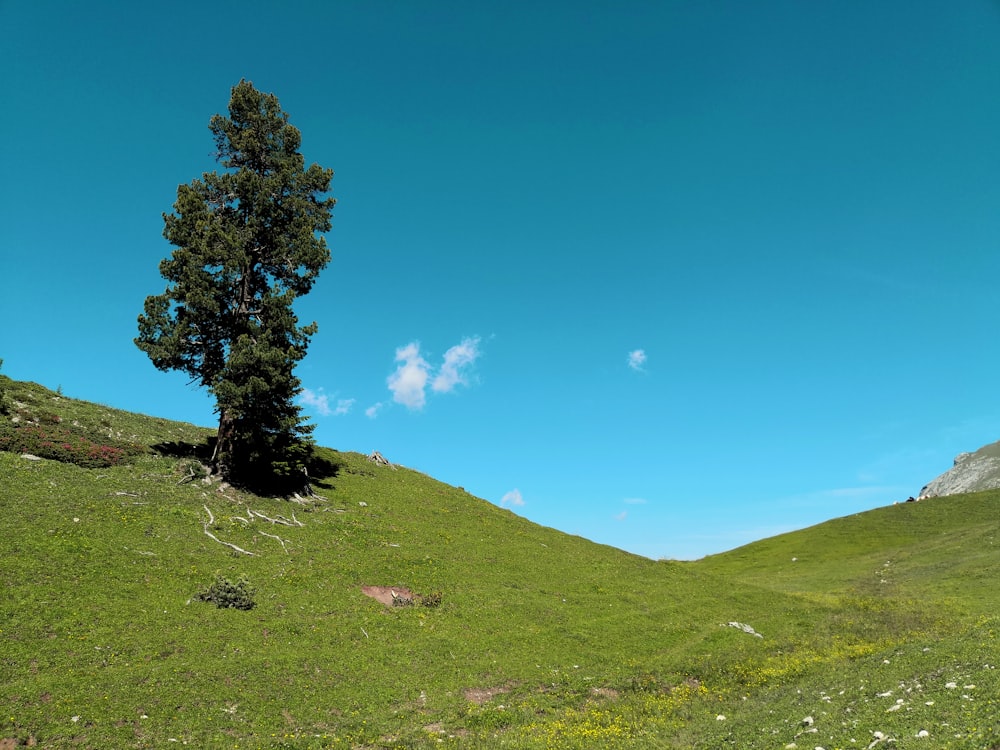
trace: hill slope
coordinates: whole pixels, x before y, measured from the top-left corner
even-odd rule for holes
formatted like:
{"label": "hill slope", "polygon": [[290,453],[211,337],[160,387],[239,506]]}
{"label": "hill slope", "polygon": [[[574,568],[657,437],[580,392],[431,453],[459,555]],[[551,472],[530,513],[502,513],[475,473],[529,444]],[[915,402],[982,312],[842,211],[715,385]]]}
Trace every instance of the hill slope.
{"label": "hill slope", "polygon": [[[171,741],[209,747],[585,747],[782,747],[796,739],[831,746],[867,746],[880,731],[898,747],[920,747],[919,731],[931,732],[937,747],[983,748],[1000,740],[995,728],[996,662],[996,523],[1000,494],[882,509],[693,563],[655,562],[536,525],[413,470],[376,466],[357,454],[320,450],[334,472],[317,483],[318,498],[260,498],[197,479],[196,447],[206,430],[69,399],[32,384],[8,382],[11,406],[4,429],[72,427],[80,441],[159,448],[131,451],[127,462],[96,469],[0,451],[1,634],[0,702],[7,710],[2,737],[54,747],[161,747]],[[197,597],[223,578],[235,589],[244,576],[253,588],[253,609],[220,609]],[[363,593],[366,586],[413,592],[414,606],[386,606]],[[872,581],[887,545],[891,585]]]}

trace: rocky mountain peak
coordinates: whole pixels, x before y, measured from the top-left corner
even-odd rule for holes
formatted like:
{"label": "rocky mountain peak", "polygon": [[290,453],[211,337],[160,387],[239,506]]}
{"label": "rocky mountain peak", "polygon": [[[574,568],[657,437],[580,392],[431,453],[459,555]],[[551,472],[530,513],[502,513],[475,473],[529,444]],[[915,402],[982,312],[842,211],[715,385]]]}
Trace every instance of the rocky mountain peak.
{"label": "rocky mountain peak", "polygon": [[982,447],[974,452],[964,452],[957,455],[954,460],[953,467],[933,480],[920,491],[919,498],[937,497],[1000,488],[1000,441]]}

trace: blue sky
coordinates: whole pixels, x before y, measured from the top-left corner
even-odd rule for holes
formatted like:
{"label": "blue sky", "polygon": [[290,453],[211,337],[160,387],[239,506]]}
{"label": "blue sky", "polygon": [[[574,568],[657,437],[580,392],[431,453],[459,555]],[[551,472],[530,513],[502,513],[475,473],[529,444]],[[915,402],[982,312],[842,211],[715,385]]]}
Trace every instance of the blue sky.
{"label": "blue sky", "polygon": [[212,402],[181,375],[160,373],[132,343],[143,299],[164,289],[156,264],[172,250],[160,234],[179,185],[215,168],[208,120],[226,109],[230,88],[242,78],[277,96],[302,135],[305,160],[335,169],[332,262],[296,310],[320,329],[298,371],[319,442],[343,450],[380,453],[540,523],[653,558],[692,558],[904,498],[950,466],[954,454],[1000,439],[997,396],[1000,246],[1000,6],[987,0],[851,2],[351,2],[81,3],[0,1],[3,179],[0,183],[0,351],[6,375],[62,388],[67,396],[212,426]]}

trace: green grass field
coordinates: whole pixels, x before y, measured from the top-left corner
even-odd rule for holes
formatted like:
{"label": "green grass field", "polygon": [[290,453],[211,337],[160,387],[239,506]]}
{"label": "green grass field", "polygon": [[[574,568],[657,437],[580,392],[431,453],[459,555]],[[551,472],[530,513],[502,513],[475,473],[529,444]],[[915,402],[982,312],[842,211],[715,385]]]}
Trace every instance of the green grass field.
{"label": "green grass field", "polygon": [[[1000,748],[1000,546],[1000,492],[945,498],[872,510],[694,562],[652,561],[548,529],[412,470],[377,466],[359,454],[320,449],[332,471],[309,500],[255,497],[200,478],[193,449],[211,434],[204,429],[70,399],[36,385],[1,379],[8,391],[0,436],[34,425],[62,431],[87,444],[128,449],[122,462],[97,468],[0,452],[0,747],[162,748],[177,745],[228,748],[854,748]],[[253,609],[219,608],[199,595],[221,579],[252,586]],[[368,585],[415,593],[413,606],[386,606],[361,592]]]}

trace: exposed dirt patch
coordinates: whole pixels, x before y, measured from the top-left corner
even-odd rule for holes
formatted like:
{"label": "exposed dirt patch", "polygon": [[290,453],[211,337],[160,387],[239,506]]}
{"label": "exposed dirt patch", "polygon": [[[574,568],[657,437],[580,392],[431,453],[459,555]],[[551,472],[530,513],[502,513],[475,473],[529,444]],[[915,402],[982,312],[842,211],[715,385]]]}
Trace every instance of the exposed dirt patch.
{"label": "exposed dirt patch", "polygon": [[468,688],[463,693],[464,697],[469,701],[478,705],[482,705],[488,702],[497,695],[507,693],[509,688],[503,687],[495,687],[491,688]]}
{"label": "exposed dirt patch", "polygon": [[360,587],[364,594],[378,601],[384,605],[389,607],[393,606],[393,601],[397,598],[401,598],[413,600],[415,594],[405,587],[364,586]]}

